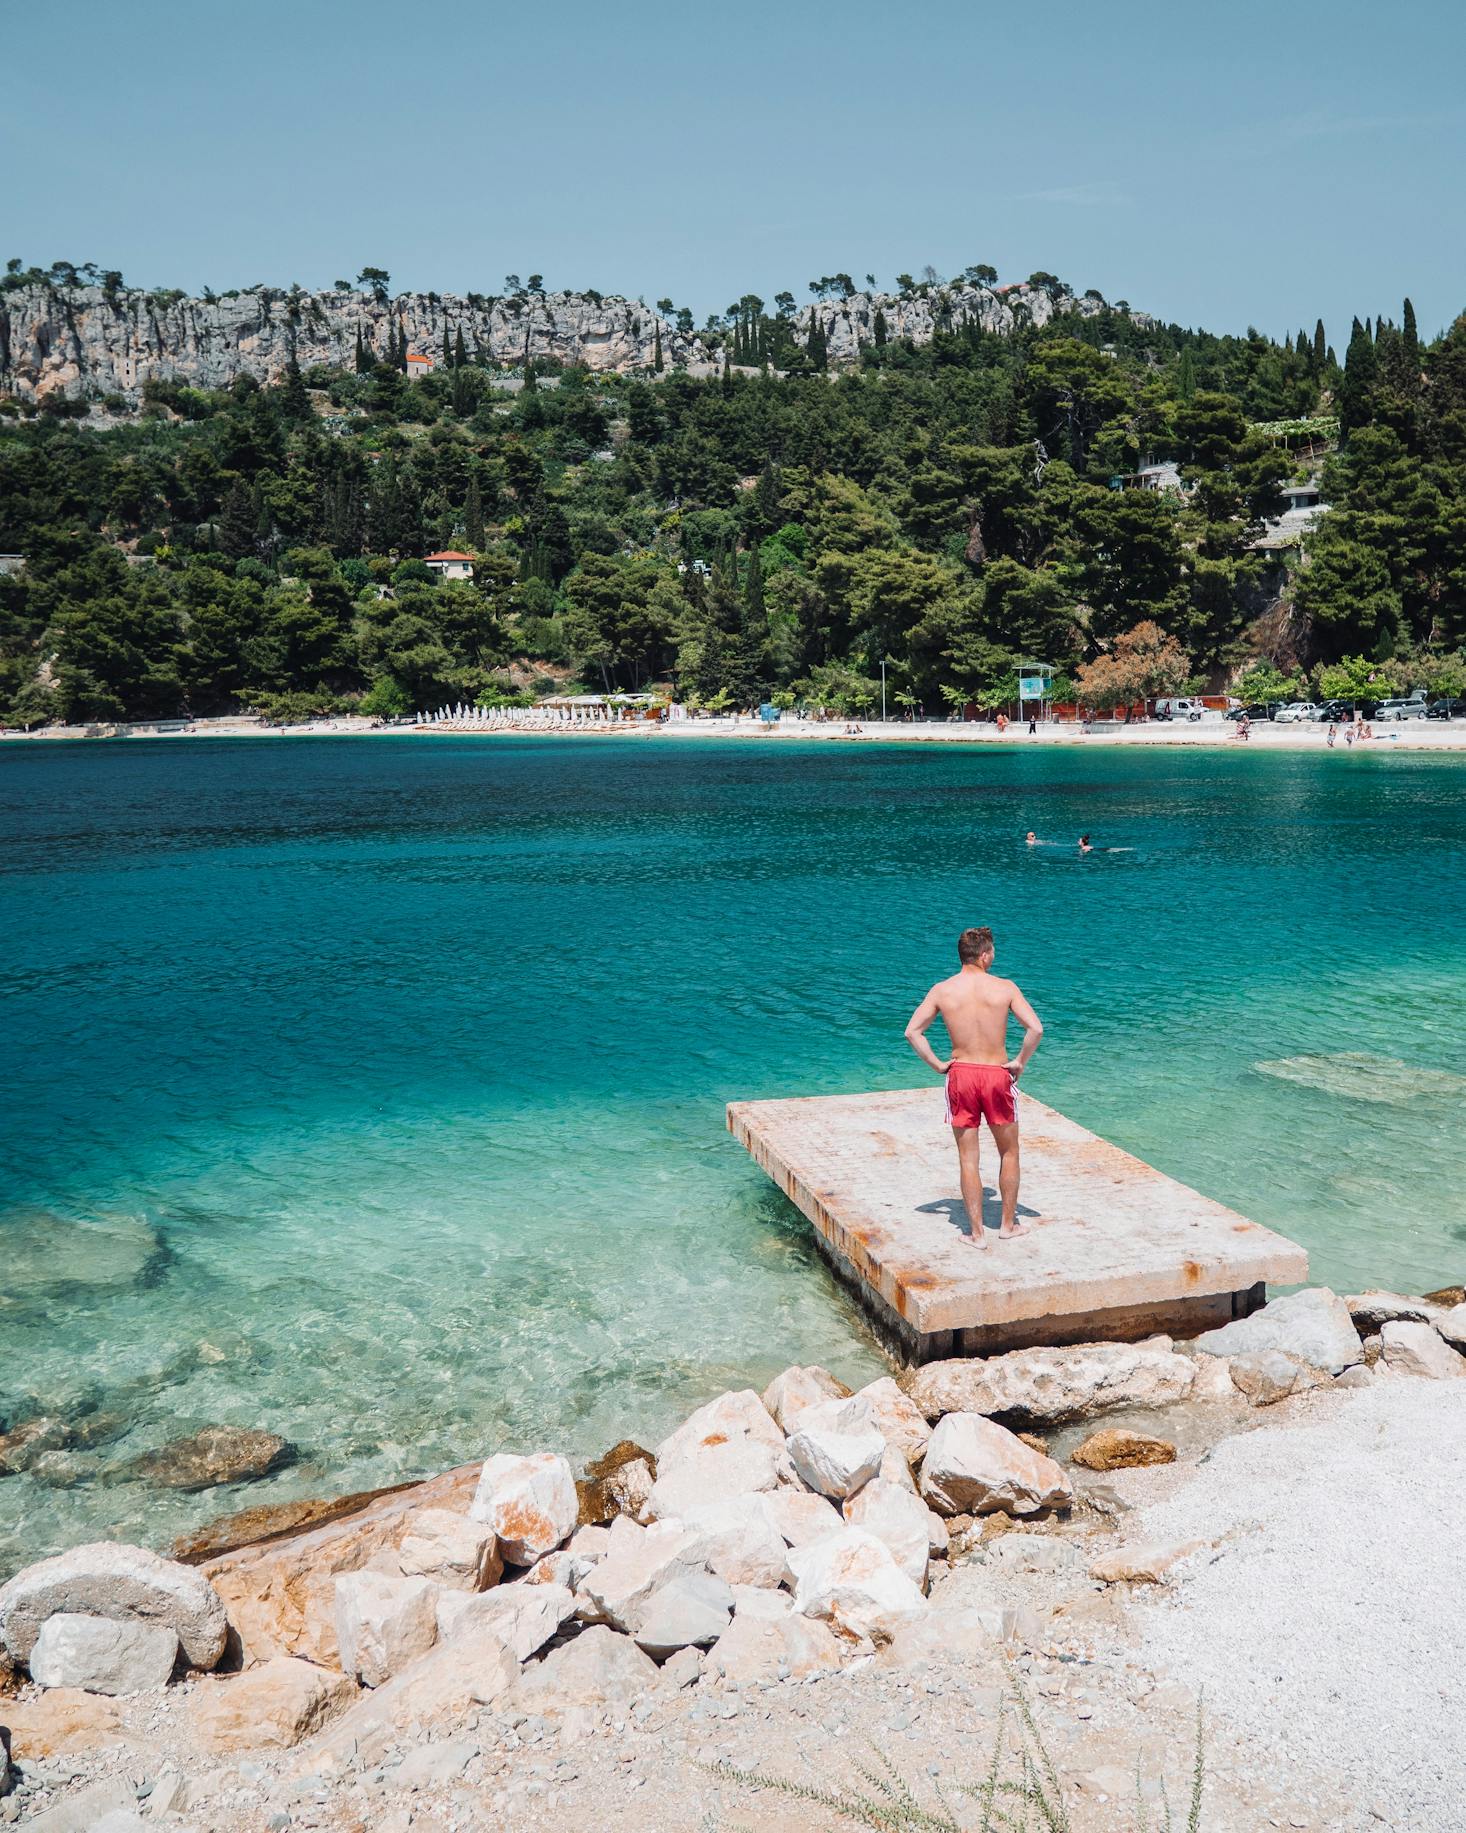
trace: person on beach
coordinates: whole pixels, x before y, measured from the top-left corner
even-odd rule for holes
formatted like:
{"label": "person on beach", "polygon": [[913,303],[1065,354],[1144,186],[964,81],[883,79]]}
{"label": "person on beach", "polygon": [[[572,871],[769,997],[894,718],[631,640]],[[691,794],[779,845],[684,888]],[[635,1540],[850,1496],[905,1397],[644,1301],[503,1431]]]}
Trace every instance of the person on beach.
{"label": "person on beach", "polygon": [[[1001,1239],[1010,1239],[1028,1232],[1015,1218],[1020,1180],[1019,1133],[1015,1098],[1017,1083],[1044,1034],[1042,1024],[1016,984],[991,974],[996,949],[990,926],[966,928],[958,938],[959,972],[931,988],[906,1025],[905,1037],[921,1059],[946,1080],[947,1114],[958,1152],[961,1191],[973,1244],[985,1250],[988,1246],[983,1227],[979,1125],[986,1118],[1000,1157]],[[953,1055],[944,1063],[935,1053],[925,1034],[938,1016],[944,1021]],[[1016,1057],[1007,1055],[1007,1029],[1010,1015],[1024,1027],[1023,1041]]]}
{"label": "person on beach", "polygon": [[1327,738],[1327,746],[1331,749],[1335,747],[1337,735],[1337,724],[1331,722],[1328,729]]}

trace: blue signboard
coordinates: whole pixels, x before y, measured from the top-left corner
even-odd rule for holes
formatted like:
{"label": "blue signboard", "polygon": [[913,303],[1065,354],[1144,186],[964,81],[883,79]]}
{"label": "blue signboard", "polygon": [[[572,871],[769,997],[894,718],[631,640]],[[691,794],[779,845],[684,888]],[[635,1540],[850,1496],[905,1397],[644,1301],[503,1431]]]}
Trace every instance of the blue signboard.
{"label": "blue signboard", "polygon": [[1045,694],[1046,683],[1042,676],[1022,676],[1019,680],[1019,693],[1021,700],[1042,699]]}

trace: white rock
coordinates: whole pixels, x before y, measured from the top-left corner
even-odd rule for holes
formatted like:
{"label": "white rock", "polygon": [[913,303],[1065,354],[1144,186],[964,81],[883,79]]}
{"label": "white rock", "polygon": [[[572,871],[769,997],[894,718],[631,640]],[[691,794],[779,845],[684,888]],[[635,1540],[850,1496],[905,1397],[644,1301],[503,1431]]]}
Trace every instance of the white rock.
{"label": "white rock", "polygon": [[1068,1506],[1073,1500],[1072,1485],[1062,1469],[1051,1459],[1035,1451],[993,1421],[975,1414],[955,1413],[946,1415],[935,1428],[922,1466],[921,1495],[943,1516],[961,1513],[982,1514],[1003,1510],[1016,1515],[1030,1514],[1042,1508]]}
{"label": "white rock", "polygon": [[1347,1389],[1365,1388],[1374,1385],[1374,1373],[1370,1368],[1361,1363],[1345,1370],[1334,1379],[1334,1386]]}
{"label": "white rock", "polygon": [[469,1513],[473,1520],[491,1525],[498,1538],[503,1558],[510,1564],[527,1566],[562,1543],[577,1526],[579,1507],[571,1466],[565,1458],[549,1452],[524,1457],[500,1453],[486,1460]]}
{"label": "white rock", "polygon": [[674,1652],[662,1666],[662,1678],[678,1689],[682,1689],[692,1685],[700,1678],[703,1668],[704,1656],[696,1647],[686,1646]]}
{"label": "white rock", "polygon": [[930,1436],[931,1428],[921,1410],[891,1377],[882,1377],[857,1391],[856,1398],[865,1400],[871,1409],[873,1423],[888,1445],[901,1452],[910,1466],[920,1462]]}
{"label": "white rock", "polygon": [[795,1613],[792,1598],[787,1591],[744,1585],[730,1586],[734,1599],[735,1615],[780,1620]]}
{"label": "white rock", "polygon": [[1229,1359],[1225,1356],[1203,1354],[1196,1357],[1194,1364],[1196,1372],[1189,1398],[1194,1401],[1236,1401],[1237,1389],[1231,1378]]}
{"label": "white rock", "polygon": [[1274,1404],[1290,1396],[1327,1383],[1328,1376],[1280,1350],[1264,1350],[1234,1356],[1228,1360],[1229,1377],[1235,1388],[1246,1396],[1251,1405],[1258,1407]]}
{"label": "white rock", "polygon": [[338,1575],[335,1581],[335,1623],[343,1673],[354,1674],[367,1686],[378,1687],[432,1646],[437,1638],[436,1607],[439,1589],[425,1578],[394,1575],[366,1568]]}
{"label": "white rock", "polygon": [[900,1569],[924,1592],[927,1584],[932,1512],[918,1495],[902,1487],[875,1478],[844,1503],[845,1521],[874,1535],[887,1546]]}
{"label": "white rock", "polygon": [[437,1600],[438,1637],[447,1642],[466,1634],[492,1633],[499,1638],[520,1663],[526,1661],[552,1638],[560,1627],[575,1611],[575,1597],[569,1588],[548,1581],[536,1584],[521,1582],[500,1586],[485,1594],[443,1593]]}
{"label": "white rock", "polygon": [[1433,1321],[1438,1334],[1449,1344],[1460,1350],[1466,1350],[1466,1303],[1461,1303],[1441,1312]]}
{"label": "white rock", "polygon": [[788,1442],[789,1455],[798,1474],[810,1489],[831,1498],[847,1498],[876,1475],[886,1451],[885,1441],[873,1423],[871,1406],[866,1400],[854,1398],[828,1401],[803,1409]]}
{"label": "white rock", "polygon": [[824,1622],[787,1610],[778,1617],[744,1613],[741,1609],[736,1612],[732,1625],[713,1647],[706,1661],[707,1672],[742,1686],[783,1680],[802,1681],[813,1673],[839,1670],[843,1647],[831,1628]]}
{"label": "white rock", "polygon": [[787,1560],[795,1583],[795,1605],[801,1614],[829,1622],[836,1633],[852,1640],[867,1638],[878,1644],[889,1640],[903,1621],[926,1608],[926,1600],[920,1588],[899,1568],[885,1543],[861,1528],[847,1527],[803,1547],[791,1549]]}
{"label": "white rock", "polygon": [[888,1443],[877,1472],[877,1478],[908,1490],[913,1494],[917,1494],[917,1481],[911,1465],[902,1451]]}
{"label": "white rock", "polygon": [[777,1376],[763,1392],[762,1401],[764,1407],[786,1435],[793,1429],[793,1421],[804,1408],[828,1400],[848,1397],[850,1389],[825,1369],[817,1366],[792,1366]]}
{"label": "white rock", "polygon": [[1089,1567],[1090,1576],[1103,1583],[1161,1583],[1176,1566],[1210,1545],[1206,1540],[1193,1539],[1185,1542],[1121,1546],[1095,1559]]}
{"label": "white rock", "polygon": [[623,1538],[589,1573],[579,1589],[579,1596],[591,1605],[599,1619],[628,1634],[634,1631],[654,1593],[675,1575],[705,1570],[695,1537],[678,1521],[658,1523],[643,1531],[638,1542],[631,1543]]}
{"label": "white rock", "polygon": [[1003,1641],[1019,1638],[1019,1612],[996,1604],[984,1607],[931,1604],[925,1613],[899,1625],[880,1657],[880,1666],[901,1668],[931,1663],[977,1663],[995,1655]]}
{"label": "white rock", "polygon": [[763,1442],[745,1438],[722,1443],[689,1448],[658,1466],[658,1476],[642,1512],[642,1519],[649,1522],[682,1517],[688,1510],[711,1501],[731,1499],[742,1494],[776,1489],[788,1464],[781,1442],[778,1450]]}
{"label": "white rock", "polygon": [[228,1628],[223,1602],[198,1570],[164,1558],[146,1549],[121,1543],[87,1543],[22,1569],[0,1589],[0,1636],[9,1654],[19,1663],[26,1664],[43,1623],[53,1614],[70,1613],[172,1628],[191,1667],[212,1668],[223,1654]]}
{"label": "white rock", "polygon": [[655,1449],[659,1475],[663,1464],[675,1462],[695,1451],[745,1440],[765,1444],[776,1453],[783,1452],[784,1436],[758,1395],[750,1389],[725,1393],[699,1408]]}
{"label": "white rock", "polygon": [[950,1532],[943,1517],[931,1509],[927,1507],[928,1539],[929,1555],[933,1558],[946,1555],[950,1545]]}
{"label": "white rock", "polygon": [[1198,1352],[1231,1356],[1275,1349],[1334,1375],[1363,1359],[1360,1339],[1345,1302],[1328,1288],[1310,1288],[1274,1299],[1258,1311],[1198,1337],[1194,1344]]}
{"label": "white rock", "polygon": [[1395,1372],[1425,1379],[1455,1379],[1466,1375],[1466,1359],[1447,1343],[1432,1325],[1414,1322],[1391,1322],[1384,1325],[1380,1333],[1382,1341],[1381,1357],[1386,1366]]}
{"label": "white rock", "polygon": [[481,1591],[496,1583],[504,1570],[493,1527],[444,1508],[421,1508],[410,1514],[399,1550],[399,1565],[404,1575],[427,1577],[443,1588],[467,1592]]}
{"label": "white rock", "polygon": [[694,1551],[712,1573],[731,1584],[777,1587],[782,1581],[786,1543],[781,1532],[775,1528],[766,1509],[764,1494],[753,1493],[691,1507],[682,1518],[684,1527],[692,1538]]}
{"label": "white rock", "polygon": [[171,1627],[58,1612],[45,1621],[32,1650],[29,1663],[32,1681],[44,1688],[69,1687],[107,1695],[129,1694],[164,1685],[173,1672],[179,1649],[177,1634]]}
{"label": "white rock", "polygon": [[787,1545],[801,1545],[838,1529],[842,1519],[835,1506],[825,1498],[799,1488],[781,1487],[773,1491],[764,1493],[761,1500],[767,1518]]}
{"label": "white rock", "polygon": [[505,1701],[524,1713],[557,1714],[578,1706],[624,1705],[656,1685],[660,1676],[654,1663],[629,1639],[604,1626],[593,1626],[526,1669]]}
{"label": "white rock", "polygon": [[1195,1366],[1191,1359],[1174,1353],[1162,1339],[1140,1344],[1098,1343],[1019,1350],[992,1357],[945,1360],[926,1364],[911,1377],[909,1387],[913,1400],[929,1420],[951,1412],[1013,1415],[1030,1421],[1055,1423],[1097,1415],[1116,1408],[1165,1406],[1188,1396],[1195,1380]]}
{"label": "white rock", "polygon": [[640,1613],[633,1637],[638,1647],[658,1661],[687,1646],[708,1646],[724,1633],[731,1621],[734,1601],[732,1591],[724,1581],[707,1572],[680,1571],[654,1592]]}

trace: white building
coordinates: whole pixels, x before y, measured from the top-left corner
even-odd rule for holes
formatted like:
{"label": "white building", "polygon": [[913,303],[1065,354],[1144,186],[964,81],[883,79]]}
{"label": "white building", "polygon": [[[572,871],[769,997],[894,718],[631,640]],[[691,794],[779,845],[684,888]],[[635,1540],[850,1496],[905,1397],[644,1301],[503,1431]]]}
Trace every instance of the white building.
{"label": "white building", "polygon": [[440,578],[450,580],[471,580],[473,576],[473,559],[471,555],[454,550],[444,550],[424,556],[424,564]]}

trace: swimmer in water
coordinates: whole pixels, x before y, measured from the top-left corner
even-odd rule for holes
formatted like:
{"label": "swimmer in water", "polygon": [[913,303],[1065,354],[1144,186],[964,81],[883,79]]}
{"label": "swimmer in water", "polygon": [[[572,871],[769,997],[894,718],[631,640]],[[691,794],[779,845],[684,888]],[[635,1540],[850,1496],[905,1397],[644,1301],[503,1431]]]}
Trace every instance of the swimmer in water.
{"label": "swimmer in water", "polygon": [[1093,849],[1090,841],[1090,837],[1086,834],[1081,836],[1079,840],[1079,851],[1083,854],[1089,854]]}
{"label": "swimmer in water", "polygon": [[1029,830],[1025,836],[1026,844],[1031,847],[1039,844],[1035,831]]}

